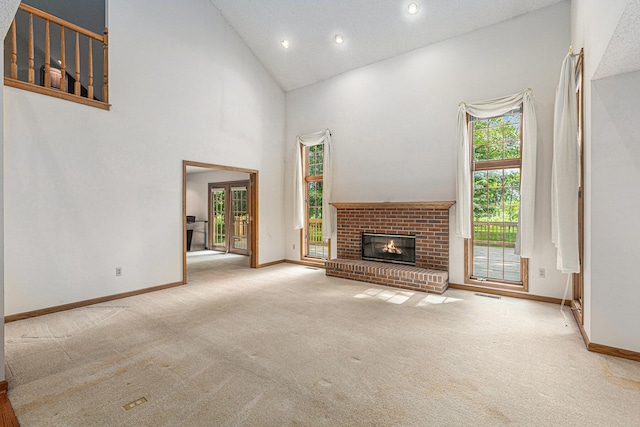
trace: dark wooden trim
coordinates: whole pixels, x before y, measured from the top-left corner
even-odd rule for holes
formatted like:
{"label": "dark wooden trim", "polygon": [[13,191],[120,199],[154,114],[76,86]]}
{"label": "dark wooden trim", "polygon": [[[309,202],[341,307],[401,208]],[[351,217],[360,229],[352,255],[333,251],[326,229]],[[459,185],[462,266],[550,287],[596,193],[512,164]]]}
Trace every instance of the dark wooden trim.
{"label": "dark wooden trim", "polygon": [[22,313],[5,316],[5,323],[26,319],[73,309],[82,307],[111,301],[129,297],[157,291],[184,285],[184,281],[166,284],[117,294],[85,300],[61,305]]}
{"label": "dark wooden trim", "polygon": [[110,110],[111,104],[71,94],[57,89],[44,87],[26,82],[24,82],[5,77],[4,82],[5,86],[12,87],[57,98],[105,110]]}
{"label": "dark wooden trim", "polygon": [[286,262],[286,260],[282,259],[281,260],[260,264],[256,267],[259,268],[263,268],[275,265],[281,264]]}
{"label": "dark wooden trim", "polygon": [[640,362],[640,352],[639,352],[617,348],[591,342],[584,328],[582,321],[583,317],[578,314],[576,310],[572,310],[574,318],[582,336],[585,346],[588,351],[631,360]]}
{"label": "dark wooden trim", "polygon": [[258,268],[259,264],[259,236],[258,232],[259,218],[258,212],[259,194],[258,187],[259,189],[259,172],[257,171],[250,174],[250,195],[251,199],[250,208],[250,254],[250,268]]}
{"label": "dark wooden trim", "polygon": [[[583,325],[584,325],[583,309],[581,305],[579,300],[575,299],[571,300],[571,307],[574,317],[575,318],[577,323],[580,327],[584,335]],[[574,273],[573,275],[574,277],[574,287],[575,285],[575,277],[578,275]]]}
{"label": "dark wooden trim", "polygon": [[259,172],[257,170],[237,167],[214,164],[200,162],[190,161],[184,160],[185,166],[193,166],[212,169],[217,169],[231,171],[243,172],[251,174]]}
{"label": "dark wooden trim", "polygon": [[617,357],[623,358],[635,361],[640,362],[640,352],[637,352],[608,346],[594,343],[591,342],[586,346],[589,351],[607,355]]}
{"label": "dark wooden trim", "polygon": [[187,216],[186,197],[187,175],[186,170],[187,166],[192,164],[186,161],[183,161],[182,174],[182,211],[183,233],[183,249],[182,253],[183,269],[183,283],[188,283],[187,270],[187,229],[186,214]]}
{"label": "dark wooden trim", "polygon": [[[486,288],[479,286],[475,286],[467,284],[460,284],[450,283],[449,286],[451,288],[465,290],[475,292],[497,295],[517,298],[560,305],[562,303],[562,299],[528,294],[526,293],[511,291],[507,290]],[[570,306],[570,301],[569,300],[565,301],[565,306]]]}
{"label": "dark wooden trim", "polygon": [[[300,259],[304,259],[305,255],[305,239],[304,235],[306,224],[305,227],[304,227],[299,230],[300,232],[299,250],[300,254]],[[305,218],[305,225],[307,221]]]}
{"label": "dark wooden trim", "polygon": [[64,27],[74,32],[77,32],[81,34],[94,39],[101,42],[104,42],[104,38],[103,36],[67,21],[60,18],[51,14],[36,8],[23,3],[20,3],[19,9],[38,17]]}
{"label": "dark wooden trim", "polygon": [[7,392],[8,388],[8,382],[5,380],[0,382],[0,427],[19,427],[20,425],[18,421],[12,406],[8,398]]}
{"label": "dark wooden trim", "polygon": [[429,202],[334,202],[329,204],[339,209],[365,209],[388,208],[413,209],[449,209],[455,202],[453,201],[433,201]]}
{"label": "dark wooden trim", "polygon": [[590,341],[583,324],[581,313],[578,313],[577,309],[576,311],[574,305],[574,304],[571,304],[572,309],[572,313],[582,336],[586,348],[588,349]]}
{"label": "dark wooden trim", "polygon": [[580,138],[579,144],[580,148],[580,168],[579,187],[578,210],[578,235],[580,268],[580,272],[572,274],[573,289],[572,296],[574,304],[574,308],[580,308],[579,312],[574,311],[574,315],[578,315],[577,323],[584,326],[584,266],[585,262],[584,239],[584,215],[585,195],[584,164],[585,141],[584,132],[584,84],[585,80],[584,71],[584,50],[581,49],[577,62],[575,71],[580,73],[580,86],[576,92],[578,117],[577,118],[577,127]]}
{"label": "dark wooden trim", "polygon": [[325,269],[325,262],[323,261],[316,262],[302,261],[286,259],[284,262],[298,265],[314,267]]}
{"label": "dark wooden trim", "polygon": [[507,159],[499,160],[481,161],[473,162],[473,171],[488,170],[502,169],[509,168],[521,168],[521,158],[517,158],[515,159]]}

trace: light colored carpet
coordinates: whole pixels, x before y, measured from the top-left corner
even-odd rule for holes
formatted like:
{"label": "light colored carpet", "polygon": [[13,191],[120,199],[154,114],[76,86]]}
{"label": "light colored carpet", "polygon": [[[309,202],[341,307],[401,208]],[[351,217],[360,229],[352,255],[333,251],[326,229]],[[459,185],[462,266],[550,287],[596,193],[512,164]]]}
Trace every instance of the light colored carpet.
{"label": "light colored carpet", "polygon": [[[283,264],[259,270],[246,269],[247,257],[214,255],[190,258],[189,285],[56,314],[6,324],[6,368],[10,387],[9,396],[22,426],[303,426],[556,425],[640,425],[640,363],[587,352],[572,318],[566,323],[557,306],[509,298],[493,299],[451,289],[442,297],[326,277],[323,270]],[[125,412],[124,405],[144,397],[148,401]]]}

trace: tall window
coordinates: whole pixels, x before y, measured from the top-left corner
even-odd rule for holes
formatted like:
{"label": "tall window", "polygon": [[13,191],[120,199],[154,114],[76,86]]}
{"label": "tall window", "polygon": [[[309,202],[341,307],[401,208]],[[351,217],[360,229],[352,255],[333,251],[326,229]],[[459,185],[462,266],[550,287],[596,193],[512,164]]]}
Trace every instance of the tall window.
{"label": "tall window", "polygon": [[323,158],[324,148],[323,143],[309,147],[304,147],[303,150],[304,167],[303,171],[304,177],[305,221],[305,225],[302,231],[302,254],[304,258],[321,259],[327,259],[329,249],[328,242],[323,242],[322,235],[322,225],[323,211],[322,207],[323,195]]}
{"label": "tall window", "polygon": [[473,207],[472,216],[473,232],[468,247],[467,281],[474,283],[499,287],[526,287],[526,260],[515,254],[515,246],[520,205],[520,189],[522,138],[522,108],[520,107],[501,116],[485,119],[468,116],[472,155]]}

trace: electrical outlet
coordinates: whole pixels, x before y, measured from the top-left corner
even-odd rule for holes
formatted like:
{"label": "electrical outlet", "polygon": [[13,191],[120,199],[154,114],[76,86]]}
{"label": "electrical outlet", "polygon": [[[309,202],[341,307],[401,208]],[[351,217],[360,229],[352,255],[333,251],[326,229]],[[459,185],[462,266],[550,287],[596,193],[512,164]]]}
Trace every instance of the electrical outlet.
{"label": "electrical outlet", "polygon": [[545,278],[546,272],[545,268],[539,268],[538,271],[538,277],[541,278]]}
{"label": "electrical outlet", "polygon": [[292,244],[292,249],[295,250],[295,244]]}
{"label": "electrical outlet", "polygon": [[116,267],[116,276],[122,276],[122,267]]}

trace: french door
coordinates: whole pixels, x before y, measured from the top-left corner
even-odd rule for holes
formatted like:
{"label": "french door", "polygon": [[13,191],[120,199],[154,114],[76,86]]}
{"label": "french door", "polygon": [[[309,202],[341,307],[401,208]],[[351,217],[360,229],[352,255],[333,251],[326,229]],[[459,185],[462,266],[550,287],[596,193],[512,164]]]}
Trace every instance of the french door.
{"label": "french door", "polygon": [[240,254],[249,255],[249,245],[250,201],[249,181],[238,181],[240,182],[209,183],[209,247],[215,250]]}

